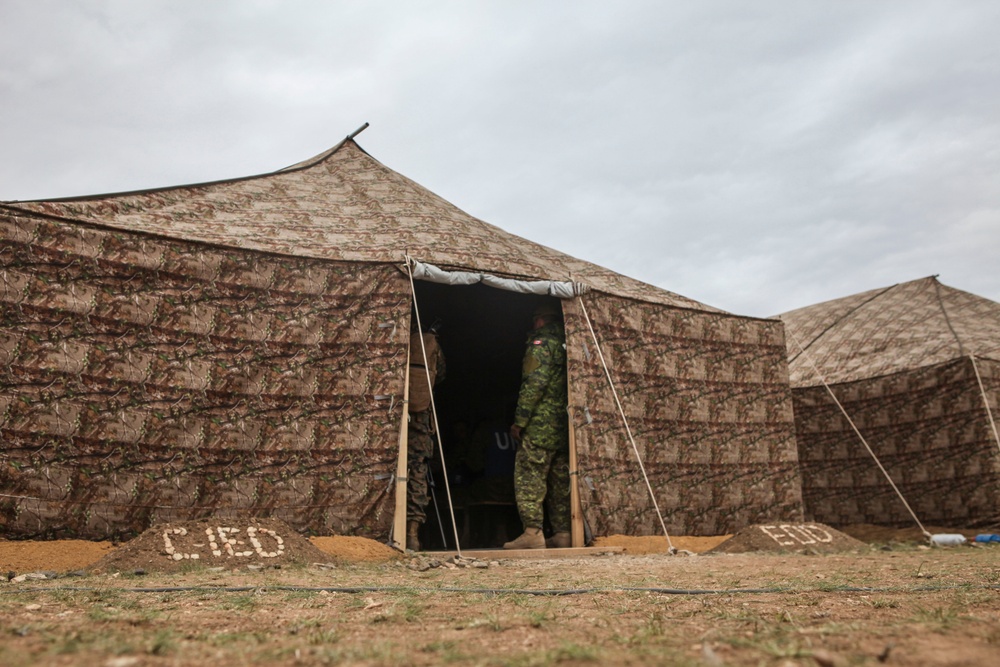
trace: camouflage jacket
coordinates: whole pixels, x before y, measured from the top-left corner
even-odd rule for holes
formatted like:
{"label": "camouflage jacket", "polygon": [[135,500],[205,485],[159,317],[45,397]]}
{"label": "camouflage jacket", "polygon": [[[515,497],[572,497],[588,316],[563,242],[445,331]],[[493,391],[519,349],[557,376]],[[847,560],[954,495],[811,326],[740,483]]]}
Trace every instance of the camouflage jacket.
{"label": "camouflage jacket", "polygon": [[515,415],[514,424],[523,428],[523,437],[535,445],[547,449],[561,449],[568,446],[567,404],[568,400],[565,337],[562,326],[557,323],[550,323],[531,332],[528,339],[522,369],[522,382]]}

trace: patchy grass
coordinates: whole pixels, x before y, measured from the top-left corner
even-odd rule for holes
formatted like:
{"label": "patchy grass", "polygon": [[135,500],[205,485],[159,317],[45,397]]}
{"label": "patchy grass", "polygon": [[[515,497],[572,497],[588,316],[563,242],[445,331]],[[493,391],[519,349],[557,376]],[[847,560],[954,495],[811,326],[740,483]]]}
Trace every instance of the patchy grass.
{"label": "patchy grass", "polygon": [[[879,652],[892,643],[891,664],[901,667],[942,664],[961,659],[968,664],[988,664],[1000,646],[1000,592],[988,587],[999,551],[973,550],[888,552],[849,558],[750,555],[677,559],[666,557],[621,557],[571,561],[512,561],[484,570],[414,572],[401,567],[374,565],[337,569],[337,586],[358,589],[358,593],[330,593],[311,590],[279,590],[277,586],[330,586],[330,574],[295,568],[267,574],[206,572],[128,580],[92,576],[72,581],[72,591],[60,580],[30,587],[0,583],[0,664],[16,667],[46,663],[103,665],[122,655],[140,658],[139,664],[210,664],[220,667],[250,664],[485,665],[655,664],[748,666],[809,665],[819,649],[836,654],[848,665],[876,665]],[[643,587],[697,589],[782,587],[781,592],[678,595],[631,589]],[[135,592],[131,586],[154,587],[195,586],[195,590]],[[593,592],[546,596],[514,592],[527,589]],[[863,581],[875,591],[847,590]]]}

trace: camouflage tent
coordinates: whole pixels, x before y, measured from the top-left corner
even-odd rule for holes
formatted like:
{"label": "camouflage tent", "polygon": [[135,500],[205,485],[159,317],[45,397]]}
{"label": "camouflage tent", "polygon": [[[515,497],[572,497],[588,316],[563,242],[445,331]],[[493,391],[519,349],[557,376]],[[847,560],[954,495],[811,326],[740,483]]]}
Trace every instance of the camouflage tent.
{"label": "camouflage tent", "polygon": [[[1000,448],[992,422],[1000,402],[1000,304],[941,284],[934,276],[794,310],[779,317],[786,323],[804,501],[807,518],[831,524],[872,523],[886,525],[912,524],[913,520],[844,415],[855,423],[920,521],[956,526],[993,523],[1000,517]],[[842,412],[830,396],[831,391],[843,406]]]}
{"label": "camouflage tent", "polygon": [[[572,293],[561,302],[568,333],[571,417],[575,429],[582,511],[595,533],[656,534],[660,527],[621,424],[588,324],[587,311],[629,419],[669,530],[697,534],[730,532],[755,521],[801,517],[801,501],[781,322],[735,316],[516,237],[469,215],[369,156],[352,139],[293,167],[254,177],[120,194],[0,204],[0,359],[0,528],[7,535],[130,535],[160,520],[271,515],[305,531],[386,537],[393,522],[394,486],[414,289],[423,320],[443,317],[442,345],[450,363],[439,401],[446,448],[455,422],[482,417],[516,392],[526,330],[534,304],[567,283]],[[514,279],[532,294],[493,289],[481,283],[457,286],[410,280],[407,255],[440,274],[462,270],[489,280]]]}

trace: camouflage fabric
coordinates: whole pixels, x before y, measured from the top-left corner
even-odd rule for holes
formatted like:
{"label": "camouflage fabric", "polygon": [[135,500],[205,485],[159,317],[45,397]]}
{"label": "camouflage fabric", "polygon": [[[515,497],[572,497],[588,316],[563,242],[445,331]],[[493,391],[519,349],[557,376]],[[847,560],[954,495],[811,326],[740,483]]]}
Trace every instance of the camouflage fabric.
{"label": "camouflage fabric", "polygon": [[[574,281],[591,287],[586,303],[671,531],[688,534],[732,532],[759,520],[791,520],[802,514],[781,323],[732,315],[513,235],[475,218],[371,157],[351,140],[312,159],[266,175],[148,191],[44,201],[0,203],[0,529],[9,536],[125,537],[159,521],[200,517],[276,516],[302,530],[386,537],[399,432],[405,425],[402,399],[411,297],[403,263],[404,253],[444,269],[472,270],[516,279]],[[570,407],[579,453],[582,507],[596,534],[652,534],[660,531],[582,314],[583,300],[565,301]]]}
{"label": "camouflage fabric", "polygon": [[433,457],[435,446],[432,424],[432,414],[428,411],[411,413],[408,429],[407,460],[407,520],[424,523],[426,519],[426,508],[430,500],[428,478],[429,460]]}
{"label": "camouflage fabric", "polygon": [[731,533],[755,523],[802,521],[801,489],[782,323],[778,322],[636,302],[605,294],[594,293],[563,302],[567,334],[570,411],[577,446],[581,505],[595,534],[658,535],[663,534],[608,383],[580,304],[585,303],[667,527],[672,535],[715,535]]}
{"label": "camouflage fabric", "polygon": [[1000,521],[1000,448],[990,424],[990,412],[1000,418],[1000,303],[941,284],[931,276],[810,306],[781,315],[789,334],[788,347],[805,509],[809,519],[835,525],[858,523],[913,525],[911,516],[823,384],[827,383],[921,522],[943,525],[987,526]]}
{"label": "camouflage fabric", "polygon": [[[993,434],[972,362],[962,359],[871,379],[835,384],[831,388],[921,522],[930,525],[959,526],[995,526],[1000,519],[1000,450]],[[803,387],[793,391],[806,513],[809,520],[838,525],[861,523],[902,526],[914,525],[911,516],[824,387]],[[994,416],[1000,415],[1000,362],[978,358],[976,363]]]}
{"label": "camouflage fabric", "polygon": [[524,437],[517,451],[514,476],[516,501],[522,524],[526,527],[543,528],[546,509],[553,532],[570,531],[570,484],[568,449],[559,450],[537,446],[530,438]]}
{"label": "camouflage fabric", "polygon": [[133,535],[158,522],[203,518],[276,517],[303,531],[374,536],[387,534],[393,511],[391,480],[397,455],[410,306],[409,285],[402,273],[388,265],[332,262],[207,246],[44,219],[0,217],[0,442],[0,528],[5,536],[109,538]]}
{"label": "camouflage fabric", "polygon": [[486,271],[502,277],[578,281],[592,289],[653,302],[719,312],[710,306],[636,280],[509,233],[472,216],[413,181],[383,165],[349,139],[330,150],[291,167],[263,175],[133,193],[7,204],[3,207],[17,214],[35,214],[226,247],[299,257],[369,263],[402,263],[405,254],[440,267]]}
{"label": "camouflage fabric", "polygon": [[861,293],[791,311],[779,316],[787,328],[790,379],[793,387],[818,386],[824,380],[831,385],[882,376],[946,362],[973,354],[981,358],[1000,360],[1000,303],[942,284],[934,276]]}
{"label": "camouflage fabric", "polygon": [[564,345],[565,335],[561,323],[551,322],[535,330],[528,336],[522,370],[522,381],[517,404],[514,424],[523,429],[523,438],[531,441],[535,447],[558,450],[565,450],[568,446],[566,356]]}

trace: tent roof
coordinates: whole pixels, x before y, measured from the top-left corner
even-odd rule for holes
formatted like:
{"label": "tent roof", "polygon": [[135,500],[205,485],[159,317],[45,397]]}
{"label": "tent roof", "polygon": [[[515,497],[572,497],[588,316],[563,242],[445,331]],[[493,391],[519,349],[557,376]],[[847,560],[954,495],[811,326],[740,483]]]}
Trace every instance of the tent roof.
{"label": "tent roof", "polygon": [[514,235],[471,216],[420,185],[377,162],[349,138],[337,146],[309,160],[275,172],[239,179],[118,194],[2,204],[8,211],[37,213],[72,221],[230,247],[333,260],[402,263],[405,255],[445,268],[473,270],[507,277],[579,282],[599,291],[640,300],[698,310],[719,311],[712,307],[572,257]]}
{"label": "tent roof", "polygon": [[812,364],[819,369],[828,384],[879,376],[945,362],[968,354],[1000,360],[1000,303],[944,285],[933,276],[817,304],[785,313],[778,317],[785,322],[792,387],[821,385]]}

